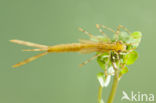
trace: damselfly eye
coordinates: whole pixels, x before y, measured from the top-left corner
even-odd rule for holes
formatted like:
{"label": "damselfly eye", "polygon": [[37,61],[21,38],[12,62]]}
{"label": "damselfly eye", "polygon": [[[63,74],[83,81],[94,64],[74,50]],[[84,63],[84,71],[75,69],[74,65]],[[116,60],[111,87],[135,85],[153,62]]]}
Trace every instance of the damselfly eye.
{"label": "damselfly eye", "polygon": [[119,53],[122,51],[120,50],[116,51]]}

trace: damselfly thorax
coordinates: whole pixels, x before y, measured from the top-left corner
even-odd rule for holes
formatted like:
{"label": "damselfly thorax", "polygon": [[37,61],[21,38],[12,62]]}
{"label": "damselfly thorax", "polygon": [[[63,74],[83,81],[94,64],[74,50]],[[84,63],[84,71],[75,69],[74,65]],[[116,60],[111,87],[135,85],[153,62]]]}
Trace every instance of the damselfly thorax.
{"label": "damselfly thorax", "polygon": [[49,52],[77,52],[84,53],[99,52],[107,52],[112,51],[112,50],[117,52],[125,50],[125,45],[119,42],[111,43],[103,43],[99,42],[101,43],[83,43],[85,44],[80,43],[64,44],[53,46],[49,46],[47,50]]}

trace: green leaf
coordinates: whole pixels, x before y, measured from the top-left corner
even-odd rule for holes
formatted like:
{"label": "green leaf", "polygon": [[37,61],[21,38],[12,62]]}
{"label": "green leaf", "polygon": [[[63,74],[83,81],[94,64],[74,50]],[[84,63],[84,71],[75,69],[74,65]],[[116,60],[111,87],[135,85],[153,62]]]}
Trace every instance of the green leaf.
{"label": "green leaf", "polygon": [[133,45],[127,45],[126,50],[131,50],[135,47]]}
{"label": "green leaf", "polygon": [[104,73],[101,72],[97,74],[97,77],[101,86],[104,87]]}
{"label": "green leaf", "polygon": [[126,67],[125,67],[123,68],[122,68],[119,74],[119,78],[120,78],[124,75],[122,74],[126,74],[128,72],[128,68]]}
{"label": "green leaf", "polygon": [[97,61],[101,68],[104,70],[106,69],[106,63],[107,65],[109,58],[108,60],[109,56],[109,53],[103,53],[101,56],[97,57]]}
{"label": "green leaf", "polygon": [[128,68],[127,67],[123,67],[125,68],[121,68],[123,69],[119,72],[122,74],[124,74],[128,72]]}
{"label": "green leaf", "polygon": [[142,37],[142,33],[140,32],[135,32],[131,34],[130,37],[130,39],[126,42],[132,44],[131,46],[133,46],[133,48],[137,48],[138,47]]}
{"label": "green leaf", "polygon": [[130,65],[134,63],[138,57],[138,53],[135,51],[133,51],[131,52],[125,56],[125,60],[127,65]]}
{"label": "green leaf", "polygon": [[109,67],[107,73],[108,71],[108,74],[114,75],[115,73],[114,68],[111,66]]}
{"label": "green leaf", "polygon": [[134,38],[135,39],[140,39],[142,37],[142,33],[140,32],[133,32],[130,36]]}
{"label": "green leaf", "polygon": [[102,87],[107,87],[109,85],[111,78],[111,76],[109,74],[107,77],[104,75],[105,74],[101,72],[97,74],[97,77],[99,82]]}
{"label": "green leaf", "polygon": [[99,103],[104,103],[103,99],[101,99]]}
{"label": "green leaf", "polygon": [[126,32],[121,32],[119,35],[119,40],[124,41],[122,42],[126,42],[130,39],[130,35]]}

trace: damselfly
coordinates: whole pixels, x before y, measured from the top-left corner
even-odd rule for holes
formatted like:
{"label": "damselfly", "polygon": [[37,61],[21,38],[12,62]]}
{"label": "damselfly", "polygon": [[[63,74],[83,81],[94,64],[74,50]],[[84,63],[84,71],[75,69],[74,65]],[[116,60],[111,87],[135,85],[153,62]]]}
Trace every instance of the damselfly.
{"label": "damselfly", "polygon": [[[88,60],[82,63],[81,65],[87,64],[88,62],[101,55],[102,53],[107,52],[113,51],[118,53],[127,51],[126,50],[126,44],[119,40],[120,29],[122,28],[123,29],[130,34],[129,30],[123,26],[121,25],[118,26],[116,31],[103,25],[97,24],[96,23],[96,27],[103,36],[103,38],[106,40],[101,39],[96,36],[95,36],[81,28],[79,28],[80,31],[87,35],[92,39],[90,40],[81,39],[79,43],[63,44],[51,46],[42,45],[34,43],[18,40],[10,40],[11,42],[27,46],[34,47],[37,49],[28,49],[23,51],[42,51],[44,52],[37,55],[36,55],[25,60],[14,65],[12,66],[14,67],[18,67],[30,62],[36,59],[49,53],[53,53],[70,52],[74,52],[87,53],[98,52],[98,54],[97,54]],[[108,36],[104,33],[102,29],[106,29],[114,33],[115,35],[115,40],[112,42]]]}

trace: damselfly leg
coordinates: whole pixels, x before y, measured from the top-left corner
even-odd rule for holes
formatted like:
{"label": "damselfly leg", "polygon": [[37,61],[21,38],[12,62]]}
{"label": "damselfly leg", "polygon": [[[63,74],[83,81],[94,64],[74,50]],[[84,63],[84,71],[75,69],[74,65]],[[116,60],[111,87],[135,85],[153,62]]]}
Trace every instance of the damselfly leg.
{"label": "damselfly leg", "polygon": [[117,29],[115,33],[116,37],[117,38],[115,38],[117,42],[119,38],[120,29],[121,29],[125,30],[128,34],[132,34],[131,33],[126,27],[122,25],[118,25]]}
{"label": "damselfly leg", "polygon": [[95,55],[94,56],[80,64],[80,66],[86,65],[87,64],[91,61],[95,59],[97,57],[103,54],[101,53]]}

